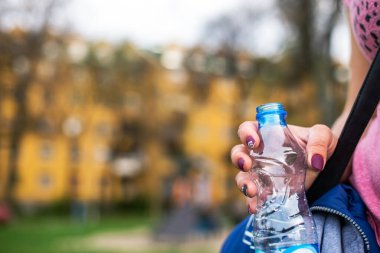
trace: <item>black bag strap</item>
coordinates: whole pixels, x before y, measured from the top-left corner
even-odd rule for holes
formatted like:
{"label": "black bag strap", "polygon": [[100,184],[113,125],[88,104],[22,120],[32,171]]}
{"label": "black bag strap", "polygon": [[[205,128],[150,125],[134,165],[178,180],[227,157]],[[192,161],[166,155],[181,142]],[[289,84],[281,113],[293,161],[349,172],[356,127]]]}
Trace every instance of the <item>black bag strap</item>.
{"label": "black bag strap", "polygon": [[380,51],[378,50],[356,99],[340,136],[335,150],[333,154],[327,162],[323,171],[319,175],[307,192],[307,196],[309,203],[312,203],[329,190],[338,184],[351,158],[356,146],[362,135],[377,106],[379,102],[380,96]]}

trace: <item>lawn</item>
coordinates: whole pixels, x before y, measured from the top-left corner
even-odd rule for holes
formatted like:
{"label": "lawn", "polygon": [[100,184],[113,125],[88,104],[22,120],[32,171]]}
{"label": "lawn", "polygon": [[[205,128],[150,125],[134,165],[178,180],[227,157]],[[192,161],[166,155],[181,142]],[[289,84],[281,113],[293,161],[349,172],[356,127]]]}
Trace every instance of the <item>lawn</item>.
{"label": "lawn", "polygon": [[117,215],[119,216],[106,217],[96,222],[79,223],[71,221],[68,217],[55,217],[23,218],[12,221],[12,223],[5,226],[0,226],[0,253],[118,253],[122,252],[127,253],[188,253],[192,252],[205,253],[213,253],[218,252],[218,248],[221,238],[212,238],[208,242],[204,239],[189,243],[173,245],[165,244],[156,244],[150,237],[150,232],[154,223],[153,219],[146,216],[130,215]]}
{"label": "lawn", "polygon": [[146,217],[133,216],[116,216],[104,218],[97,222],[78,223],[72,221],[66,217],[53,217],[23,218],[12,221],[12,223],[5,226],[0,226],[0,252],[5,253],[46,253],[50,252],[65,253],[93,253],[102,251],[79,249],[67,249],[69,245],[65,245],[65,242],[70,242],[96,234],[102,233],[124,231],[124,232],[131,231],[138,228],[151,227],[152,221]]}

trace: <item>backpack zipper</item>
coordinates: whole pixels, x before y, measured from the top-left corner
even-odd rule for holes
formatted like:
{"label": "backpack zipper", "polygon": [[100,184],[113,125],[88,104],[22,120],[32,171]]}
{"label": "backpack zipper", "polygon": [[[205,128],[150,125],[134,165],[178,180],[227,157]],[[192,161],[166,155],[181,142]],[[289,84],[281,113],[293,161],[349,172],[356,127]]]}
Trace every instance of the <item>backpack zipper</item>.
{"label": "backpack zipper", "polygon": [[347,215],[341,212],[334,209],[321,206],[314,206],[309,209],[312,211],[319,211],[326,212],[328,213],[337,215],[343,218],[354,226],[362,237],[365,245],[365,249],[367,253],[368,252],[370,251],[370,246],[369,241],[367,237],[362,229],[359,224],[350,217]]}

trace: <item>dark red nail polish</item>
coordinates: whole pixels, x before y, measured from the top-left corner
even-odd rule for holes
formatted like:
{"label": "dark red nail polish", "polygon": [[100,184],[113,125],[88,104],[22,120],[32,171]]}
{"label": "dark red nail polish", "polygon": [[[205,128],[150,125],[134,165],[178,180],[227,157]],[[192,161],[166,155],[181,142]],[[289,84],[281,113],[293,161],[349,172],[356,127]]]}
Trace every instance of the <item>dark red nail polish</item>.
{"label": "dark red nail polish", "polygon": [[254,144],[255,142],[252,136],[248,136],[246,139],[246,143],[249,148],[252,149],[254,148]]}
{"label": "dark red nail polish", "polygon": [[323,157],[319,154],[315,154],[312,156],[311,163],[312,166],[315,170],[322,171],[324,165],[324,161]]}
{"label": "dark red nail polish", "polygon": [[243,171],[244,169],[244,159],[243,158],[239,158],[238,161],[238,165],[239,169]]}

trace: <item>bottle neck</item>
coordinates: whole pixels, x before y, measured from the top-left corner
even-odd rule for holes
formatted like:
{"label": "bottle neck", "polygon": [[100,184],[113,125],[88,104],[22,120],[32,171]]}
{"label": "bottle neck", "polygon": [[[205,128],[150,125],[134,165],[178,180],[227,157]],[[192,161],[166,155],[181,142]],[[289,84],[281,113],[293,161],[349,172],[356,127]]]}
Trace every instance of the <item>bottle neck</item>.
{"label": "bottle neck", "polygon": [[284,116],[273,114],[269,114],[259,118],[258,121],[259,129],[263,127],[270,126],[287,126],[286,121]]}
{"label": "bottle neck", "polygon": [[260,106],[256,108],[257,113],[256,117],[259,125],[259,129],[266,126],[286,126],[286,116],[287,114],[282,105],[283,104],[277,103],[269,103]]}

